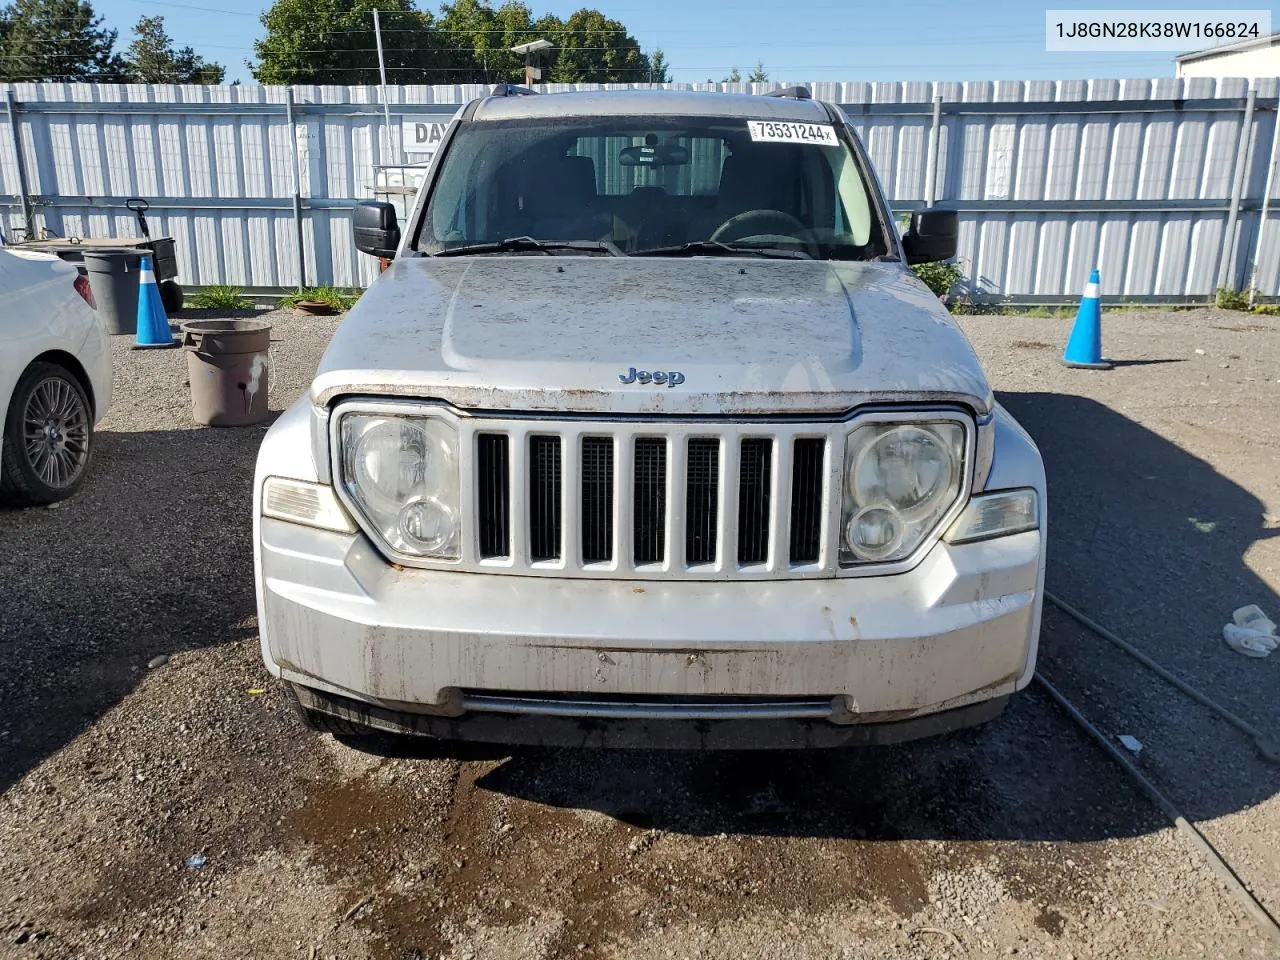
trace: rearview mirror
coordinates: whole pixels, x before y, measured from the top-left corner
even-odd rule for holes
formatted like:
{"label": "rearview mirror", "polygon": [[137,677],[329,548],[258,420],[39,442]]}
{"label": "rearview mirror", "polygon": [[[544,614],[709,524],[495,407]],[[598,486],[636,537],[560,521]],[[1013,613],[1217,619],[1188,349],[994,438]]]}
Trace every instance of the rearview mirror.
{"label": "rearview mirror", "polygon": [[918,211],[912,215],[910,228],[902,237],[903,248],[908,263],[913,264],[947,260],[955,256],[957,250],[958,230],[958,213],[953,210],[932,208]]}
{"label": "rearview mirror", "polygon": [[677,144],[654,144],[641,146],[632,146],[624,148],[620,151],[619,160],[620,165],[625,167],[636,166],[671,166],[688,164],[690,157],[689,149]]}
{"label": "rearview mirror", "polygon": [[361,201],[356,205],[353,216],[353,230],[355,246],[359,251],[374,256],[388,259],[394,257],[400,241],[400,232],[395,208],[392,204],[382,201]]}

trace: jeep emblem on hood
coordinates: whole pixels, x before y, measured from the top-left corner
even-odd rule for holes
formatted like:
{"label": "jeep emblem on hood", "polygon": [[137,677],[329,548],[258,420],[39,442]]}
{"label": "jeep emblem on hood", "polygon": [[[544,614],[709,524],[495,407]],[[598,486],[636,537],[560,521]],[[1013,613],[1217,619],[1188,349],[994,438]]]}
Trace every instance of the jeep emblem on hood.
{"label": "jeep emblem on hood", "polygon": [[677,386],[685,382],[685,375],[678,371],[644,371],[631,367],[626,374],[620,374],[618,378],[621,384],[628,384],[635,383],[660,385],[664,384],[670,388]]}

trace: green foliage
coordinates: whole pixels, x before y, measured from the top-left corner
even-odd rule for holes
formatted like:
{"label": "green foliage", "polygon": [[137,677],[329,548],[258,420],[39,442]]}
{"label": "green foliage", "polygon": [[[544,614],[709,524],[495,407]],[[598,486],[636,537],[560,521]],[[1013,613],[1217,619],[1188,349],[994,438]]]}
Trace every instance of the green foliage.
{"label": "green foliage", "polygon": [[738,68],[735,65],[731,70],[730,74],[726,77],[725,77],[723,82],[730,83],[738,83],[742,82],[742,76]]}
{"label": "green foliage", "polygon": [[638,43],[621,22],[607,17],[597,10],[581,9],[574,13],[558,29],[552,23],[554,17],[544,17],[541,21],[545,37],[556,44],[556,49],[549,52],[551,81],[562,83],[587,82],[636,82],[648,76],[651,65],[648,59],[641,51]]}
{"label": "green foliage", "polygon": [[1247,311],[1249,307],[1249,291],[1235,291],[1228,288],[1220,288],[1216,291],[1215,300],[1216,306],[1221,309],[1243,311]]}
{"label": "green foliage", "polygon": [[127,64],[113,51],[118,32],[106,28],[87,0],[16,0],[0,9],[0,81],[57,81],[120,82],[127,79]]}
{"label": "green foliage", "polygon": [[1028,317],[1061,319],[1074,317],[1077,309],[1065,306],[1056,307],[1044,306],[1033,306],[1018,312]]}
{"label": "green foliage", "polygon": [[769,76],[765,69],[762,61],[758,61],[756,68],[747,78],[748,82],[753,83],[767,83],[769,80]]}
{"label": "green foliage", "polygon": [[1280,316],[1280,304],[1268,303],[1270,304],[1256,304],[1251,311],[1255,314],[1267,316]]}
{"label": "green foliage", "polygon": [[130,78],[134,82],[161,84],[222,84],[226,70],[222,65],[206,61],[195,53],[190,46],[175,50],[165,30],[163,16],[141,17],[133,29],[136,38],[126,51],[125,57]]}
{"label": "green foliage", "polygon": [[205,288],[186,300],[186,306],[198,309],[225,310],[250,310],[254,308],[253,301],[245,297],[241,288],[228,285],[212,285]]}
{"label": "green foliage", "polygon": [[957,315],[992,315],[1005,314],[1009,312],[1009,306],[1002,299],[988,300],[975,299],[966,295],[950,299],[947,304],[949,311]]}
{"label": "green foliage", "polygon": [[529,63],[542,69],[544,81],[553,82],[661,82],[669,75],[665,57],[660,50],[647,57],[622,23],[592,9],[581,9],[565,20],[550,14],[535,18],[529,6],[519,0],[509,0],[496,7],[486,0],[455,0],[442,6],[438,17],[417,8],[412,0],[277,0],[260,18],[267,34],[254,44],[257,62],[251,69],[259,83],[374,84],[379,80],[372,10],[380,10],[388,81],[395,84],[523,82],[525,58],[511,52],[511,47],[543,38],[554,44],[554,49],[534,54]]}
{"label": "green foliage", "polygon": [[936,296],[945,300],[959,281],[963,278],[963,273],[955,263],[949,262],[931,262],[913,265],[911,269],[918,278],[923,281]]}
{"label": "green foliage", "polygon": [[362,293],[354,290],[350,291],[325,286],[327,287],[306,288],[290,293],[280,298],[279,305],[284,308],[296,308],[302,301],[315,301],[323,303],[339,312],[345,312],[351,309]]}
{"label": "green foliage", "polygon": [[266,34],[253,45],[258,63],[251,68],[256,79],[263,84],[377,84],[379,76],[372,11],[381,10],[388,80],[392,84],[438,83],[453,82],[447,75],[429,72],[447,63],[432,15],[417,10],[410,0],[278,0],[260,16]]}
{"label": "green foliage", "polygon": [[650,66],[649,83],[667,83],[671,82],[670,70],[663,50],[659,47],[649,56]]}

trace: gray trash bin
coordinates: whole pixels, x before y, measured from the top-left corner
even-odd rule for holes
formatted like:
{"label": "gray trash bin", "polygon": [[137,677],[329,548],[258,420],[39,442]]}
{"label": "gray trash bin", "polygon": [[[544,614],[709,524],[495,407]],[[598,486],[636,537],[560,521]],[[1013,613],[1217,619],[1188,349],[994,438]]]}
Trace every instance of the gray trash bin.
{"label": "gray trash bin", "polygon": [[266,417],[268,410],[268,357],[271,325],[260,320],[207,320],[187,322],[181,325],[183,347],[187,358],[194,418],[198,423],[214,426],[237,426],[258,423]]}
{"label": "gray trash bin", "polygon": [[135,251],[85,251],[83,258],[100,319],[110,335],[136,335],[139,292],[138,272],[143,254]]}

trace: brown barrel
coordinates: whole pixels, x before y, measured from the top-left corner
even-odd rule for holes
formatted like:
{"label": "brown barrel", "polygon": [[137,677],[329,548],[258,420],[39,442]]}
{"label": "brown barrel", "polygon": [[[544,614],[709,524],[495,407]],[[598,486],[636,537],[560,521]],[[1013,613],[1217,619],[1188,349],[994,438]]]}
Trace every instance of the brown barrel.
{"label": "brown barrel", "polygon": [[187,357],[194,418],[198,423],[214,426],[240,426],[258,423],[266,417],[268,410],[268,362],[271,325],[260,320],[201,320],[181,324],[182,344]]}

